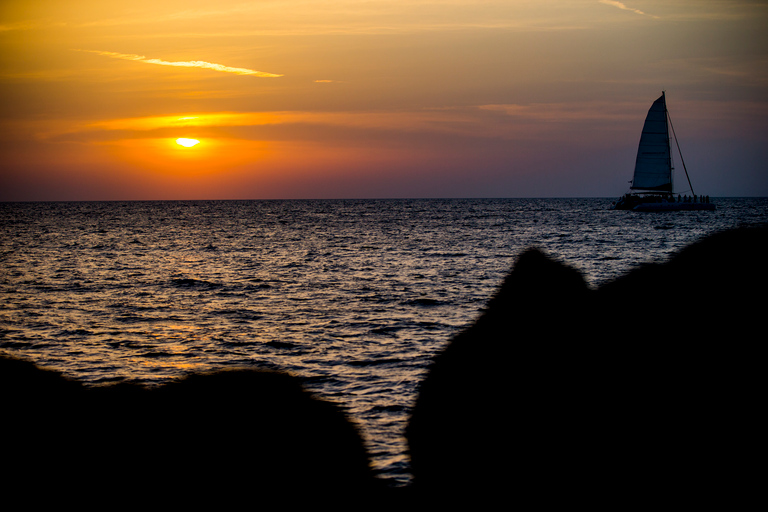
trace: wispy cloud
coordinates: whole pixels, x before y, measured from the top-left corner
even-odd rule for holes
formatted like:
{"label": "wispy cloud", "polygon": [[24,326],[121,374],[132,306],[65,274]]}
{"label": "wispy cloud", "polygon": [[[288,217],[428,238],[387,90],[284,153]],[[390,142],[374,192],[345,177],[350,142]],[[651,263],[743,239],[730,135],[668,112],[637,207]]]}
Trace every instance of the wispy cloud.
{"label": "wispy cloud", "polygon": [[230,67],[219,64],[202,61],[167,61],[159,59],[149,59],[144,56],[133,54],[126,54],[106,51],[86,50],[76,50],[100,55],[112,58],[142,62],[146,63],[166,66],[185,67],[209,69],[216,71],[241,75],[247,75],[261,77],[280,77],[284,75],[270,73],[244,68]]}
{"label": "wispy cloud", "polygon": [[656,18],[659,16],[650,15],[638,9],[632,8],[627,6],[623,3],[618,1],[612,0],[599,0],[599,2],[604,4],[616,7],[620,9],[629,11],[640,15],[649,16]]}

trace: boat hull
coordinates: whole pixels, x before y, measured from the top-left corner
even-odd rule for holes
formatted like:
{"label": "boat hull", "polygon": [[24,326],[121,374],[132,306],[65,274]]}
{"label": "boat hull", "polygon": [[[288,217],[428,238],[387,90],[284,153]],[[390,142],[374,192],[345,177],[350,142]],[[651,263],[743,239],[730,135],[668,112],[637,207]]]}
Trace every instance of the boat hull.
{"label": "boat hull", "polygon": [[716,210],[716,205],[707,201],[687,199],[677,201],[671,196],[666,196],[654,195],[644,196],[628,194],[621,198],[613,205],[612,209],[617,210],[626,210],[642,212],[690,211],[712,211]]}
{"label": "boat hull", "polygon": [[709,203],[642,203],[632,208],[632,211],[645,212],[655,212],[678,211],[712,211],[716,210],[716,205]]}

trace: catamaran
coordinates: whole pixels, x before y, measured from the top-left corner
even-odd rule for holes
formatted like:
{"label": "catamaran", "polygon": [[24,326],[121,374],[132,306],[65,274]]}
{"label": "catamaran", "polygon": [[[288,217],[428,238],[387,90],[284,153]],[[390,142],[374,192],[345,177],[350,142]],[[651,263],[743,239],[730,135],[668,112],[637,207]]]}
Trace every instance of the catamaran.
{"label": "catamaran", "polygon": [[[612,209],[619,210],[648,211],[661,211],[716,210],[716,205],[710,202],[708,196],[698,196],[694,193],[666,105],[664,91],[652,105],[647,114],[640,139],[633,178],[631,182],[630,191],[613,204]],[[670,128],[684,169],[690,190],[690,195],[676,195],[673,191],[673,168]]]}

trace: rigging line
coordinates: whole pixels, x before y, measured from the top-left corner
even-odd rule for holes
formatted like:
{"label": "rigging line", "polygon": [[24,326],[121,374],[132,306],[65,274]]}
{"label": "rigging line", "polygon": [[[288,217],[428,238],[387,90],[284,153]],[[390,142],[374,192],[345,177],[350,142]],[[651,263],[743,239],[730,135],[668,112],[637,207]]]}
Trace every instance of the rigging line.
{"label": "rigging line", "polygon": [[676,136],[669,112],[666,108],[665,104],[665,110],[667,118],[669,122],[669,125],[672,131],[673,137],[677,146],[678,152],[680,156],[681,162],[684,169],[687,180],[689,184],[690,190],[692,195],[695,195],[687,169],[685,165],[683,156],[680,147],[679,142]]}

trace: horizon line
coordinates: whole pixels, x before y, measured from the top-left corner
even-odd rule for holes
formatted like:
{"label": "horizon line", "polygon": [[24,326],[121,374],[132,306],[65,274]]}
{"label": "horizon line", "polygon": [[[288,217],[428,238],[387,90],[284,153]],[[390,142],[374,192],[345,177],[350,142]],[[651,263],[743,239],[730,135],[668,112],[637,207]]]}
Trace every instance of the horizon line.
{"label": "horizon line", "polygon": [[[537,199],[610,199],[622,196],[512,196],[480,197],[457,197],[348,197],[326,198],[277,198],[203,199],[84,199],[11,200],[0,200],[0,203],[60,203],[113,202],[211,202],[216,201],[220,202],[265,201],[376,201],[441,200],[476,200]],[[768,199],[768,196],[749,196],[745,195],[733,196],[710,196],[714,199],[737,199],[741,198],[760,199]]]}

